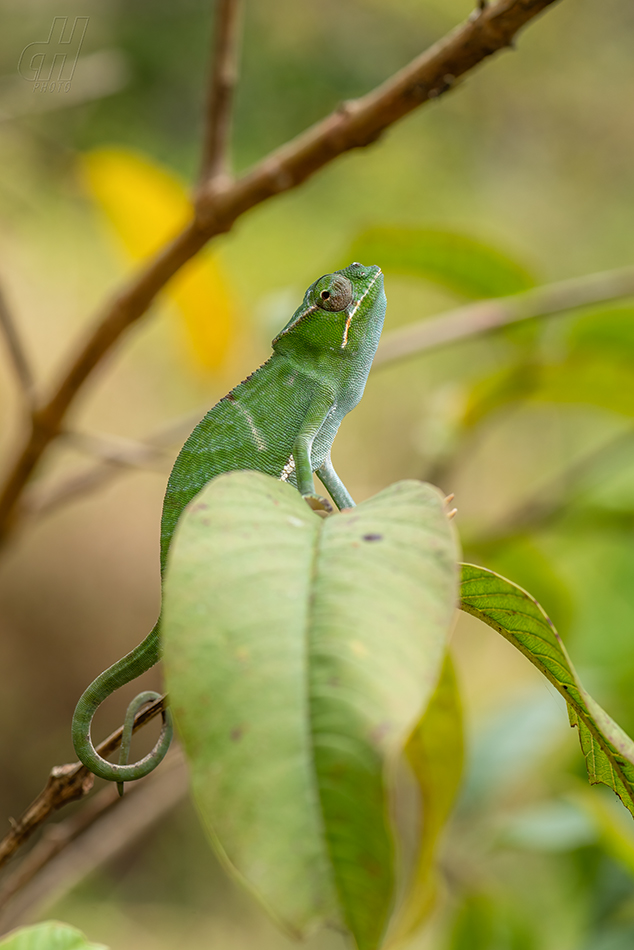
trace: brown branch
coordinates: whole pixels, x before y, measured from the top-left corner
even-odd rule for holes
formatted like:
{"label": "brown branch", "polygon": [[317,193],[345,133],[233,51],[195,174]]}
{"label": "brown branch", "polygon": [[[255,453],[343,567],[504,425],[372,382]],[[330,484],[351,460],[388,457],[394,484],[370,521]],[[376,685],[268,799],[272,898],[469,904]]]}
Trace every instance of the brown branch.
{"label": "brown branch", "polygon": [[15,374],[21,388],[22,394],[28,406],[32,403],[34,384],[32,372],[22,342],[3,292],[0,287],[0,330],[4,336],[7,349]]}
{"label": "brown branch", "polygon": [[26,484],[50,443],[61,431],[64,417],[87,378],[128,328],[140,318],[169,279],[213,237],[230,230],[237,218],[262,202],[295,187],[346,151],[373,143],[384,130],[416,108],[452,89],[457,79],[496,52],[510,46],[516,33],[528,22],[558,0],[503,0],[475,15],[377,89],[358,100],[347,103],[298,138],[277,150],[224,190],[204,189],[199,196],[195,220],[155,258],[105,307],[88,338],[48,400],[36,411],[33,427],[0,493],[0,537],[5,537],[13,525],[18,503]]}
{"label": "brown branch", "polygon": [[238,75],[237,52],[239,36],[240,0],[216,0],[216,16],[215,20],[213,64],[210,76],[207,100],[207,120],[204,136],[200,179],[202,184],[208,184],[212,182],[227,184],[229,179],[228,152],[231,127],[232,99]]}
{"label": "brown branch", "polygon": [[[53,767],[46,786],[30,805],[18,821],[11,820],[11,830],[0,842],[0,866],[1,868],[18,849],[47,819],[52,813],[67,804],[83,797],[92,789],[95,776],[80,762]],[[135,732],[164,710],[165,696],[141,709],[135,718],[133,731]],[[97,752],[105,758],[119,747],[123,730],[121,726],[97,747]]]}
{"label": "brown branch", "polygon": [[380,343],[373,366],[380,367],[417,354],[532,318],[553,315],[592,304],[603,303],[634,295],[634,267],[627,267],[550,284],[511,296],[471,304],[406,326],[387,335]]}
{"label": "brown branch", "polygon": [[0,885],[0,934],[20,924],[54,900],[58,900],[80,880],[120,852],[127,849],[183,799],[187,792],[187,773],[182,752],[178,749],[170,751],[159,771],[139,782],[131,784],[122,800],[113,783],[104,788],[75,815],[46,829],[41,839],[10,874],[5,877]]}

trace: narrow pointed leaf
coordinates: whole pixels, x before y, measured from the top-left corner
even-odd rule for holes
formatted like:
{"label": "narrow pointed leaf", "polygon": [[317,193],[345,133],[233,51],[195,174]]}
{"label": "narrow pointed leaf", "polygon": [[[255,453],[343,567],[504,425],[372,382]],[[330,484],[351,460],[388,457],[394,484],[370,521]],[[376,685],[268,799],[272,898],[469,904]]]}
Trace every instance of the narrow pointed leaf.
{"label": "narrow pointed leaf", "polygon": [[77,929],[66,924],[56,921],[48,921],[31,926],[19,928],[0,940],[0,950],[108,950],[104,945],[92,943]]}
{"label": "narrow pointed leaf", "polygon": [[462,567],[461,608],[482,620],[500,633],[523,653],[549,680],[566,699],[571,725],[577,726],[590,782],[605,784],[615,792],[629,811],[634,815],[634,743],[583,688],[557,632],[542,608],[530,594],[494,572],[465,563]]}
{"label": "narrow pointed leaf", "polygon": [[451,812],[461,779],[464,754],[464,740],[461,701],[451,656],[447,653],[438,684],[426,710],[413,731],[406,745],[405,752],[419,789],[421,802],[420,835],[418,855],[405,897],[390,929],[388,944],[390,948],[405,943],[425,921],[434,907],[437,888],[435,865],[436,852],[439,838]]}
{"label": "narrow pointed leaf", "polygon": [[389,815],[390,769],[436,687],[456,598],[456,542],[438,490],[418,482],[401,482],[351,510],[323,519],[310,510],[295,488],[256,472],[233,472],[215,479],[194,501],[180,522],[171,549],[164,590],[163,632],[167,680],[176,719],[190,763],[194,795],[203,821],[220,856],[286,929],[299,936],[326,922],[349,929],[361,950],[379,948],[392,906],[395,884],[393,832]]}
{"label": "narrow pointed leaf", "polygon": [[375,227],[360,234],[353,243],[347,256],[348,260],[375,261],[386,272],[425,278],[441,285],[458,294],[474,299],[509,295],[529,289],[534,285],[534,280],[524,266],[505,253],[483,242],[463,234],[434,229],[418,229],[402,227]]}

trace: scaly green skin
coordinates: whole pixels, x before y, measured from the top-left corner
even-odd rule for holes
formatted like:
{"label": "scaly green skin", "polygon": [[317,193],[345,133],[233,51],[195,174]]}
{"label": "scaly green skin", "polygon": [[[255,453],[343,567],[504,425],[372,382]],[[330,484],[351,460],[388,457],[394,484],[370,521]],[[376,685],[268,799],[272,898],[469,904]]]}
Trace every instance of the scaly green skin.
{"label": "scaly green skin", "polygon": [[[301,306],[273,342],[273,356],[209,411],[186,441],[172,469],[164,501],[161,530],[161,571],[163,575],[173,533],[183,509],[213,477],[231,470],[258,470],[294,484],[305,498],[329,506],[314,490],[313,472],[317,474],[339,508],[354,506],[353,500],[335,472],[330,459],[331,446],[342,419],[361,399],[382,328],[386,305],[382,274],[378,266],[365,267],[357,263],[321,278],[308,288]],[[91,721],[98,706],[117,689],[145,672],[160,659],[159,621],[143,642],[127,655],[101,674],[82,695],[73,717],[73,742],[79,759],[99,777],[120,783],[144,777],[163,759],[171,738],[171,725],[168,718],[156,746],[146,757],[133,764],[111,764],[96,753],[90,737]],[[130,729],[132,716],[128,716],[127,733]]]}

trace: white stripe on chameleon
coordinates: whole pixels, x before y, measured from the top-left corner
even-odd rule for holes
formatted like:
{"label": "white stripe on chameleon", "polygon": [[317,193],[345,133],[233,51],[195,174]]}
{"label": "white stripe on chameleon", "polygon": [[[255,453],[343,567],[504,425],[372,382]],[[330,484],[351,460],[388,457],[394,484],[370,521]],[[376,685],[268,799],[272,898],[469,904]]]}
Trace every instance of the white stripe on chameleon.
{"label": "white stripe on chameleon", "polygon": [[279,478],[283,481],[288,481],[289,477],[295,470],[295,461],[293,456],[291,455],[288,461],[283,468]]}
{"label": "white stripe on chameleon", "polygon": [[342,350],[347,345],[349,328],[352,320],[358,309],[378,278],[381,274],[380,269],[375,275],[375,276],[370,282],[366,290],[357,302],[348,317],[346,321],[341,348]]}
{"label": "white stripe on chameleon", "polygon": [[237,400],[233,405],[240,411],[246,420],[249,426],[255,442],[258,451],[264,451],[268,448],[266,442],[259,431],[254,422],[250,412]]}

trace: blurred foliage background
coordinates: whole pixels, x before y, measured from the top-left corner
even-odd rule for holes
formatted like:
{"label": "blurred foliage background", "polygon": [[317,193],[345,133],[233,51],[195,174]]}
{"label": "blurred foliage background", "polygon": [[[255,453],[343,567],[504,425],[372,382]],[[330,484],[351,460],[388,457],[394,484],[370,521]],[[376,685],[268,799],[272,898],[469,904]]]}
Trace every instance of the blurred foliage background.
{"label": "blurred foliage background", "polygon": [[[346,155],[303,187],[253,211],[201,259],[119,346],[87,388],[71,422],[76,430],[140,439],[170,420],[211,404],[267,356],[271,339],[317,276],[349,261],[373,228],[407,236],[384,242],[387,274],[388,330],[487,293],[450,277],[429,279],[397,258],[411,256],[411,229],[454,234],[509,257],[526,286],[632,263],[634,8],[624,0],[563,0],[522,35],[517,50],[488,63],[454,92],[404,121],[370,149]],[[422,476],[455,493],[465,558],[492,567],[533,592],[557,624],[587,688],[631,734],[634,729],[634,399],[634,305],[620,304],[543,319],[374,371],[361,406],[346,420],[334,447],[335,464],[358,500],[401,478]],[[0,277],[42,383],[52,380],[104,297],[181,221],[187,191],[197,174],[212,8],[199,0],[88,3],[2,0],[0,47]],[[431,924],[412,946],[426,950],[622,950],[634,946],[634,830],[624,808],[583,783],[583,761],[559,697],[514,649],[470,617],[460,617],[453,644],[464,693],[470,752],[461,801],[442,847],[443,895]],[[162,494],[176,443],[162,461],[128,473],[27,526],[5,554],[0,569],[0,815],[18,815],[41,787],[52,764],[73,759],[68,725],[78,696],[93,676],[141,640],[155,619],[159,601],[158,532]],[[252,0],[246,4],[244,47],[235,118],[234,161],[239,171],[349,97],[364,93],[470,13],[466,0]],[[209,852],[189,803],[183,803],[143,838],[46,909],[116,950],[202,948],[279,950],[290,945],[225,877]],[[91,17],[70,94],[38,92],[16,70],[22,48],[47,37],[54,15]],[[22,421],[13,379],[3,354],[0,400],[2,457],[13,451]],[[37,476],[50,485],[91,463],[84,442],[62,441]],[[99,716],[100,735],[117,725],[132,691],[124,690]],[[311,940],[314,950],[343,946],[335,934]]]}

